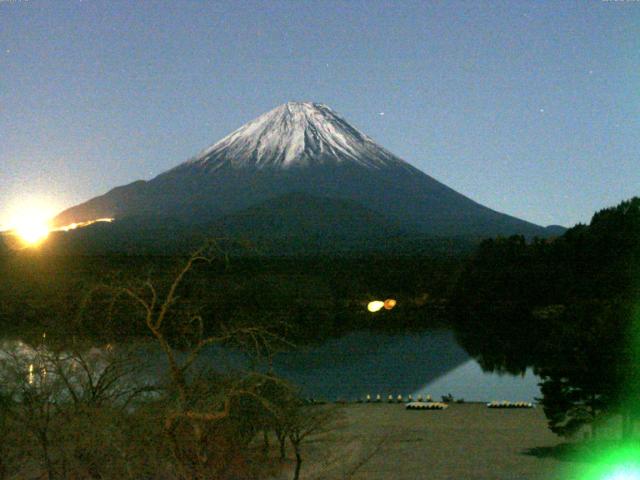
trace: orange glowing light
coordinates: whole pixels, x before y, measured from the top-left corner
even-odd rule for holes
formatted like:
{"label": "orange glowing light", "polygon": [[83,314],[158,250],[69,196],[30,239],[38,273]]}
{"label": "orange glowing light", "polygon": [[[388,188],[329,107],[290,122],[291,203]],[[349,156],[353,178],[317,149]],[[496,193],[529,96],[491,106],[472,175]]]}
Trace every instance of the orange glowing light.
{"label": "orange glowing light", "polygon": [[395,299],[386,299],[384,302],[384,307],[386,310],[390,310],[395,307],[397,303]]}
{"label": "orange glowing light", "polygon": [[26,212],[18,218],[14,219],[11,224],[11,230],[20,240],[25,246],[32,247],[36,246],[45,241],[49,234],[50,230],[49,222],[45,215],[37,212]]}
{"label": "orange glowing light", "polygon": [[112,218],[98,218],[100,219],[91,220],[83,222],[75,223],[60,227],[56,228],[55,231],[59,231],[66,232],[80,228],[92,225],[96,223],[103,222],[110,223],[115,220]]}
{"label": "orange glowing light", "polygon": [[103,218],[76,223],[55,228],[52,228],[49,221],[43,216],[36,216],[31,215],[21,217],[11,223],[8,231],[14,234],[24,246],[31,247],[39,245],[46,240],[51,232],[67,232],[89,226],[101,222],[111,223],[115,220],[112,218]]}
{"label": "orange glowing light", "polygon": [[5,222],[0,222],[0,229],[7,234],[2,236],[8,241],[11,248],[32,248],[37,247],[45,241],[52,230],[51,220],[55,215],[57,208],[55,199],[48,198],[40,196],[32,197],[25,195],[5,205],[0,215],[4,218]]}

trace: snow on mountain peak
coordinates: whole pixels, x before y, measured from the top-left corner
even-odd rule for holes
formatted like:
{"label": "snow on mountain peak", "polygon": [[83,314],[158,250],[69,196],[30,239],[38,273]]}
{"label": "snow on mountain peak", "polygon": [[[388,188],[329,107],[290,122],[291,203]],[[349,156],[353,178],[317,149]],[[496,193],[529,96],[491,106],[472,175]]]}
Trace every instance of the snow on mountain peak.
{"label": "snow on mountain peak", "polygon": [[328,163],[353,163],[370,168],[376,168],[404,162],[378,145],[370,138],[352,126],[325,104],[306,102],[288,102],[252,120],[189,160],[186,164],[200,166],[210,171],[225,165],[230,165],[237,168],[250,167],[259,168],[286,168]]}

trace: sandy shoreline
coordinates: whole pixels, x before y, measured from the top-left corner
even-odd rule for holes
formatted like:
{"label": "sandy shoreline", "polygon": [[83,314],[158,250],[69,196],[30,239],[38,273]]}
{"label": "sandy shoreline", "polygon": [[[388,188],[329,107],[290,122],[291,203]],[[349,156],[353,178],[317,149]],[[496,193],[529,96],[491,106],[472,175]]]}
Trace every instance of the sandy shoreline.
{"label": "sandy shoreline", "polygon": [[310,440],[304,447],[303,479],[406,480],[428,479],[433,480],[457,479],[490,480],[566,479],[571,464],[559,460],[548,454],[551,447],[564,443],[563,439],[549,431],[541,408],[490,410],[483,404],[453,404],[444,411],[409,411],[401,404],[352,404],[338,407],[341,419],[337,421],[337,428]]}

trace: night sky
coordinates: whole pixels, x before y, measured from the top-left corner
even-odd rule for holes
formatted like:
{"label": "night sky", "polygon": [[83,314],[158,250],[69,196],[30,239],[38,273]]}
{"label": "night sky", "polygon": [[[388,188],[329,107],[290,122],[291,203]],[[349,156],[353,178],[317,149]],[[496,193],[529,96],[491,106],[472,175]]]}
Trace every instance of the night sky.
{"label": "night sky", "polygon": [[487,206],[542,225],[588,222],[593,212],[640,193],[640,1],[513,1],[425,2],[328,1],[254,2],[228,1],[0,0],[0,226],[13,211],[33,202],[54,212],[138,179],[148,179],[184,161],[244,123],[286,101],[311,101],[325,103],[389,150],[445,184]]}

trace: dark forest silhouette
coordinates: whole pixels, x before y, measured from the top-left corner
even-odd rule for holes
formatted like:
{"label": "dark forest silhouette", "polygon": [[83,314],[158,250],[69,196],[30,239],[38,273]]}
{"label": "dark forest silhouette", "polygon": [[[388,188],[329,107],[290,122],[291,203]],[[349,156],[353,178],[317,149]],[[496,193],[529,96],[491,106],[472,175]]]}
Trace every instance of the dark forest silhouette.
{"label": "dark forest silhouette", "polygon": [[542,378],[542,403],[552,431],[565,435],[575,433],[583,424],[593,424],[594,430],[602,413],[619,413],[623,415],[623,436],[628,437],[632,434],[633,418],[638,413],[639,373],[637,365],[640,317],[640,198],[635,198],[594,214],[590,225],[577,225],[555,240],[538,240],[528,243],[520,236],[484,241],[461,273],[451,300],[455,311],[453,322],[461,345],[487,370],[519,373],[532,366]]}

